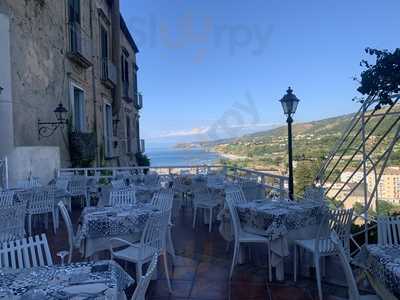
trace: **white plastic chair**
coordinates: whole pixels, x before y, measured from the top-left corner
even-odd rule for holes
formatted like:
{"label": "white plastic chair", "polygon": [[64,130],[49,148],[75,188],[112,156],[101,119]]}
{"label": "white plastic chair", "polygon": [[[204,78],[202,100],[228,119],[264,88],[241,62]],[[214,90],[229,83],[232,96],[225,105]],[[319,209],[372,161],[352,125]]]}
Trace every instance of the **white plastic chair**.
{"label": "white plastic chair", "polygon": [[133,205],[136,204],[136,200],[135,191],[134,189],[124,189],[126,190],[122,190],[112,191],[110,194],[110,198],[109,202],[110,206],[116,207],[123,206]]}
{"label": "white plastic chair", "polygon": [[58,202],[58,206],[64,221],[67,229],[69,246],[69,251],[62,251],[57,254],[57,255],[61,257],[62,262],[63,264],[64,258],[64,257],[68,255],[68,264],[70,264],[72,260],[73,250],[75,249],[79,249],[79,242],[76,238],[76,236],[74,232],[72,222],[68,211],[66,207],[62,201]]}
{"label": "white plastic chair", "polygon": [[11,205],[7,206],[2,206],[0,209],[0,243],[14,240],[21,239],[25,236],[25,227],[26,205],[27,201],[17,201]]}
{"label": "white plastic chair", "polygon": [[248,201],[241,187],[237,185],[230,187],[225,190],[226,194],[226,199],[228,196],[235,205],[247,203]]}
{"label": "white plastic chair", "polygon": [[335,232],[332,232],[330,238],[334,246],[335,252],[339,256],[341,264],[343,268],[344,274],[345,275],[348,287],[348,300],[379,300],[380,298],[374,295],[365,295],[361,296],[359,293],[356,282],[351,269],[347,255],[341,241]]}
{"label": "white plastic chair", "polygon": [[151,203],[151,204],[157,208],[161,211],[170,210],[172,210],[173,198],[173,193],[172,189],[164,189],[160,191],[155,193],[152,198]]}
{"label": "white plastic chair", "polygon": [[400,217],[379,217],[377,218],[378,240],[378,244],[381,245],[388,245],[390,246],[395,245],[399,245],[400,243]]}
{"label": "white plastic chair", "polygon": [[66,194],[66,195],[63,199],[64,204],[65,204],[70,212],[72,210],[71,203],[71,196],[69,192],[68,191],[69,180],[68,179],[64,179],[58,178],[57,179],[55,183],[55,187],[60,190],[64,191]]}
{"label": "white plastic chair", "polygon": [[305,189],[304,196],[304,200],[321,202],[325,202],[325,189],[322,187],[311,186],[307,186]]}
{"label": "white plastic chair", "polygon": [[[168,225],[170,211],[161,212],[153,213],[148,220],[139,242],[138,243],[134,243],[118,238],[114,238],[110,239],[110,250],[112,259],[118,259],[134,263],[136,266],[136,279],[138,283],[142,276],[142,266],[151,260],[155,254],[159,254],[163,255],[164,261],[164,266],[169,290],[172,292],[166,256],[166,251],[165,238]],[[127,247],[120,249],[115,249],[119,247],[126,246]]]}
{"label": "white plastic chair", "polygon": [[12,191],[2,191],[4,192],[0,192],[0,206],[8,206],[13,205],[14,201],[14,194],[16,194]]}
{"label": "white plastic chair", "polygon": [[334,230],[340,239],[348,257],[350,257],[350,249],[349,245],[352,220],[353,209],[340,209],[336,210],[333,210],[326,214],[319,227],[316,238],[308,240],[294,240],[294,281],[297,282],[297,247],[300,247],[313,254],[318,290],[319,300],[323,299],[321,279],[320,261],[321,257],[333,256],[336,255],[335,247],[330,238],[330,233]]}
{"label": "white plastic chair", "polygon": [[186,184],[185,181],[185,177],[183,176],[175,176],[173,179],[173,187],[176,193],[178,193],[182,200],[180,207],[181,206],[182,207],[184,205],[189,206],[190,202],[189,193],[191,189],[190,185]]}
{"label": "white plastic chair", "polygon": [[194,192],[193,205],[194,209],[193,218],[193,225],[192,223],[193,228],[195,228],[197,215],[197,211],[198,209],[209,210],[209,232],[213,231],[212,230],[213,216],[213,209],[217,207],[218,205],[217,201],[213,198],[208,189],[204,188],[206,189],[196,190]]}
{"label": "white plastic chair", "polygon": [[35,267],[42,266],[52,266],[53,264],[51,255],[46,236],[45,234],[41,234],[36,236],[8,242],[3,243],[0,250],[0,268],[22,269]]}
{"label": "white plastic chair", "polygon": [[84,204],[84,200],[88,208],[90,205],[90,200],[88,195],[87,178],[85,177],[79,176],[75,176],[70,179],[68,186],[68,191],[71,195],[71,197],[74,197],[81,198],[81,205],[83,208]]}
{"label": "white plastic chair", "polygon": [[154,194],[151,203],[154,207],[158,208],[161,211],[169,211],[169,218],[167,234],[166,238],[166,242],[167,252],[171,254],[174,262],[176,257],[175,254],[175,250],[172,239],[172,226],[173,228],[172,219],[172,211],[173,205],[174,193],[172,189],[164,189]]}
{"label": "white plastic chair", "polygon": [[158,256],[156,253],[153,257],[145,275],[141,277],[137,284],[137,286],[131,299],[132,300],[145,300],[145,295],[149,285],[151,279],[156,270],[158,260]]}
{"label": "white plastic chair", "polygon": [[113,188],[114,189],[123,189],[128,187],[126,185],[124,179],[119,179],[117,180],[113,180],[112,179],[111,184]]}
{"label": "white plastic chair", "polygon": [[228,206],[231,218],[232,227],[233,227],[235,245],[234,246],[234,251],[230,273],[230,279],[233,274],[234,268],[237,263],[239,255],[240,247],[243,244],[255,243],[259,243],[266,244],[268,256],[269,280],[272,281],[272,267],[271,262],[270,241],[266,237],[259,235],[246,232],[242,229],[236,206],[241,203],[243,203],[239,201],[244,201],[239,197],[235,197],[235,193],[237,193],[237,190],[227,191],[226,198],[226,202]]}
{"label": "white plastic chair", "polygon": [[159,175],[156,173],[151,173],[144,176],[143,180],[145,185],[151,186],[155,186],[159,184]]}
{"label": "white plastic chair", "polygon": [[54,204],[54,198],[50,197],[49,189],[43,188],[39,188],[32,191],[33,194],[31,200],[27,204],[28,228],[29,235],[32,235],[32,216],[37,215],[45,215],[46,221],[46,229],[48,226],[48,214],[51,214],[53,223],[53,229],[56,233],[57,218],[56,220],[56,208]]}
{"label": "white plastic chair", "polygon": [[259,200],[260,199],[265,199],[266,197],[265,189],[263,185],[254,181],[246,181],[241,183],[241,188],[245,197],[247,201]]}
{"label": "white plastic chair", "polygon": [[17,181],[17,188],[24,189],[29,189],[37,187],[41,187],[41,185],[38,178],[35,177],[30,179],[25,180],[21,180]]}

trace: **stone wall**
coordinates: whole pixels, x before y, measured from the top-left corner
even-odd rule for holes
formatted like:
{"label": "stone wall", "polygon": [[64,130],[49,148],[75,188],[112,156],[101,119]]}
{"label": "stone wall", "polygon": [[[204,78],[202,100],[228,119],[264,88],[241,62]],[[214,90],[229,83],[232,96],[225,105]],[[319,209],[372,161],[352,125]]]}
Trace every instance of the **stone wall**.
{"label": "stone wall", "polygon": [[[0,106],[0,114],[9,115],[9,120],[2,119],[3,126],[0,132],[2,138],[7,137],[11,148],[24,147],[59,147],[59,158],[61,167],[70,167],[70,160],[68,140],[68,128],[59,129],[49,138],[38,138],[37,120],[48,122],[56,121],[53,111],[60,102],[71,112],[70,97],[71,84],[76,84],[84,90],[85,96],[85,121],[87,131],[96,133],[98,143],[97,152],[97,163],[104,161],[107,166],[124,165],[136,163],[122,149],[124,143],[121,142],[115,152],[122,155],[118,159],[104,160],[101,156],[104,142],[103,109],[105,103],[113,103],[113,91],[101,82],[100,41],[100,9],[111,22],[111,12],[106,0],[81,0],[81,26],[83,31],[92,41],[92,55],[91,59],[93,66],[85,69],[77,64],[67,57],[69,39],[67,23],[68,17],[67,0],[2,0],[0,4],[0,12],[6,12],[0,15],[0,31],[4,29],[9,18],[10,63],[11,67],[9,88],[5,90],[0,99],[11,98],[8,102],[12,103],[12,114],[10,114],[11,106]],[[117,137],[125,139],[124,117],[126,113],[136,116],[137,112],[132,104],[125,103],[118,117],[121,121]],[[135,60],[135,52],[121,33],[123,45],[132,53],[132,64]],[[2,45],[0,49],[0,55],[9,47]],[[3,72],[3,67],[0,82],[7,72]],[[4,123],[10,125],[8,130]],[[6,54],[0,58],[5,60]]]}

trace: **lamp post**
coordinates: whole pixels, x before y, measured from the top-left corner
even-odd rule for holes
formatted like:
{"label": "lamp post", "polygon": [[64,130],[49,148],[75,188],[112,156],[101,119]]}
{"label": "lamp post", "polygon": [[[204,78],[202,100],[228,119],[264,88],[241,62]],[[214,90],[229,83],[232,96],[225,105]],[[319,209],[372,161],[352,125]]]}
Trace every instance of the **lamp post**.
{"label": "lamp post", "polygon": [[288,157],[289,179],[289,199],[293,200],[294,189],[293,186],[293,169],[292,146],[292,125],[293,121],[292,116],[296,111],[298,104],[300,100],[293,94],[293,90],[289,87],[286,94],[280,101],[282,105],[284,113],[287,117],[288,129]]}

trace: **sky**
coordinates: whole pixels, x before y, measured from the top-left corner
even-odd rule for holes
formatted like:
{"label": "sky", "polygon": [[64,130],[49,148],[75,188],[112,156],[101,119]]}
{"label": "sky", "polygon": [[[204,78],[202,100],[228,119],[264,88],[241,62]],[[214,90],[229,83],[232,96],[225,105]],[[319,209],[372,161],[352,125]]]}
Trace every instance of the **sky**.
{"label": "sky", "polygon": [[362,71],[359,62],[368,57],[363,50],[368,47],[392,50],[399,46],[400,0],[246,0],[120,0],[122,13],[140,51],[137,56],[139,90],[143,93],[144,107],[141,113],[141,135],[146,139],[169,138],[207,132],[210,139],[217,138],[220,132],[227,134],[236,134],[244,128],[263,128],[284,123],[285,119],[279,101],[290,85],[300,101],[295,117],[295,122],[311,121],[353,112],[360,106],[351,99],[359,95],[356,91],[358,84],[352,79]]}

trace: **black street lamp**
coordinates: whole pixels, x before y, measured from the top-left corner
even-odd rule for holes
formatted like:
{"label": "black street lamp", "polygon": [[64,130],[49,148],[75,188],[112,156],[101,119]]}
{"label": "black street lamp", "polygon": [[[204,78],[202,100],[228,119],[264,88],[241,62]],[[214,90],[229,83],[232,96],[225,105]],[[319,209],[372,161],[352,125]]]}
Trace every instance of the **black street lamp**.
{"label": "black street lamp", "polygon": [[287,115],[288,131],[288,156],[289,178],[289,199],[293,200],[294,189],[293,186],[293,169],[292,146],[292,125],[293,121],[292,116],[296,111],[298,104],[301,101],[293,94],[293,90],[289,87],[286,94],[280,101],[282,105],[285,115]]}

